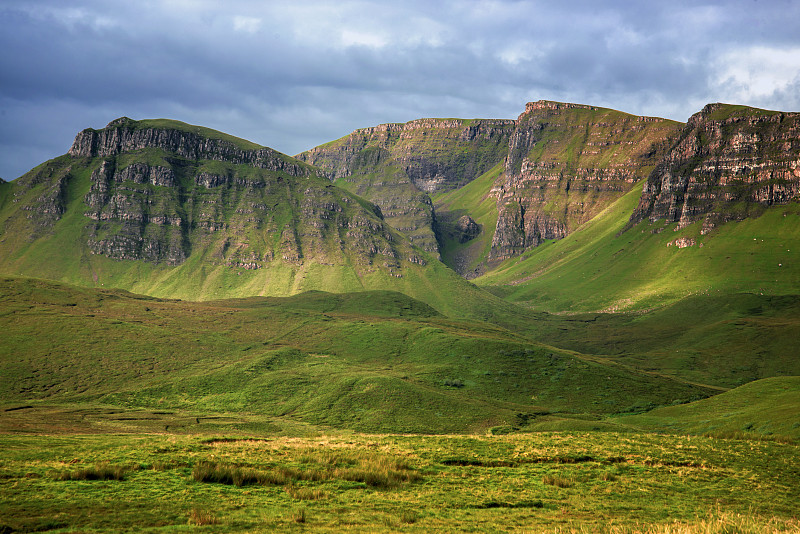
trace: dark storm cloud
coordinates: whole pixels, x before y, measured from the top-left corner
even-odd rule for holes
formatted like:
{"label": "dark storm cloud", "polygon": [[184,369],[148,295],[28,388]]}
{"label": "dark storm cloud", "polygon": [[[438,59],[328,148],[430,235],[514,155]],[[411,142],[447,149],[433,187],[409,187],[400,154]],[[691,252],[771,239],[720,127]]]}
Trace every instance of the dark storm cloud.
{"label": "dark storm cloud", "polygon": [[292,154],[346,134],[354,128],[431,116],[516,118],[527,102],[542,98],[607,106],[629,112],[684,119],[710,101],[726,101],[780,109],[798,109],[800,39],[789,21],[800,20],[799,1],[668,2],[524,1],[381,2],[344,0],[335,4],[314,0],[289,3],[233,0],[223,3],[195,0],[129,2],[100,0],[6,0],[0,8],[0,153],[0,177],[15,178],[39,162],[67,151],[74,134],[86,126],[98,127],[123,114],[134,118],[167,117],[219,129]]}

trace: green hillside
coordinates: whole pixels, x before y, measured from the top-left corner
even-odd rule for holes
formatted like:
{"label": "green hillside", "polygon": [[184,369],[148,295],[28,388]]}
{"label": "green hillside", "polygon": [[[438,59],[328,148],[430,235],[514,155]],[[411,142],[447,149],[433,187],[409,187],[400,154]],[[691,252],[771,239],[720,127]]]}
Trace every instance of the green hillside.
{"label": "green hillside", "polygon": [[338,185],[374,202],[380,206],[388,223],[408,236],[414,244],[435,255],[440,255],[436,219],[428,193],[451,190],[463,186],[503,161],[508,148],[508,141],[514,127],[514,121],[495,119],[449,119],[421,119],[402,124],[387,124],[357,130],[346,136],[297,155],[299,159],[317,166]]}
{"label": "green hillside", "polygon": [[602,360],[723,388],[735,387],[750,381],[773,376],[800,375],[800,359],[796,358],[797,338],[800,328],[800,295],[773,296],[743,293],[690,296],[671,304],[652,309],[646,312],[586,313],[553,316],[545,315],[531,327],[531,336],[555,346],[589,355],[594,355]]}
{"label": "green hillside", "polygon": [[179,410],[207,414],[252,414],[365,431],[396,432],[475,432],[499,425],[524,426],[542,414],[557,413],[564,417],[632,411],[634,402],[656,405],[705,397],[714,390],[586,358],[577,353],[553,349],[488,323],[448,319],[427,305],[396,292],[371,292],[337,295],[315,291],[286,298],[253,298],[199,303],[146,297],[115,290],[88,289],[23,278],[0,279],[0,327],[5,334],[0,350],[3,404],[99,404],[139,410]]}
{"label": "green hillside", "polygon": [[[626,230],[626,225],[642,191],[638,186],[591,221],[563,240],[548,242],[504,263],[474,282],[511,301],[542,310],[575,312],[604,310],[609,311],[644,309],[699,294],[709,295],[748,292],[770,295],[795,294],[800,286],[800,239],[800,202],[773,206],[756,218],[730,222],[705,235],[700,234],[700,222],[678,230],[677,223],[643,222]],[[680,239],[691,245],[680,249]]]}
{"label": "green hillside", "polygon": [[[489,193],[494,182],[502,171],[503,167],[500,163],[462,188],[446,192],[434,194],[433,199],[436,212],[442,262],[466,278],[472,278],[485,272],[492,241],[497,223],[498,213],[496,199]],[[475,238],[462,242],[459,235],[454,228],[459,218],[468,215],[480,226],[480,232]]]}
{"label": "green hillside", "polygon": [[637,426],[646,430],[676,433],[694,433],[743,437],[772,436],[782,438],[800,439],[800,376],[770,378],[752,382],[718,395],[685,405],[660,408],[641,415],[619,418],[620,422]]}

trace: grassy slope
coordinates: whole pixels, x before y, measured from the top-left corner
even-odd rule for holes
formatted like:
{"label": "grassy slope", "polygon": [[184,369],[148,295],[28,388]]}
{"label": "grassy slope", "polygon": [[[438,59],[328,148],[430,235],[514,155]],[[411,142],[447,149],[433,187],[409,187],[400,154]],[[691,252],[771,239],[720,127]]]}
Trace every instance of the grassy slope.
{"label": "grassy slope", "polygon": [[720,387],[734,387],[750,381],[771,376],[800,375],[800,359],[796,358],[797,333],[800,329],[800,297],[758,295],[746,293],[690,296],[675,303],[654,309],[644,314],[637,312],[609,314],[590,313],[558,316],[545,316],[536,323],[534,337],[555,346],[594,355],[604,360]]}
{"label": "grassy slope", "polygon": [[282,416],[313,423],[372,431],[450,432],[480,429],[499,424],[519,424],[544,412],[611,413],[632,410],[632,398],[644,404],[661,404],[708,395],[711,390],[586,359],[581,355],[549,348],[487,323],[447,319],[426,305],[394,292],[376,292],[336,295],[314,292],[287,298],[260,298],[202,303],[164,300],[111,291],[78,288],[30,279],[3,278],[0,323],[5,336],[0,352],[4,378],[0,395],[4,403],[99,403],[138,409],[192,410],[203,413],[235,413]]}
{"label": "grassy slope", "polygon": [[752,382],[718,395],[685,405],[660,408],[641,415],[618,418],[620,422],[651,430],[675,433],[705,433],[744,436],[775,435],[800,439],[800,376],[768,378]]}
{"label": "grassy slope", "polygon": [[[445,176],[445,183],[437,185],[441,189],[449,189],[469,182],[503,159],[507,150],[507,136],[497,134],[491,139],[468,139],[463,135],[476,120],[454,119],[422,119],[414,122],[419,127],[402,129],[404,125],[392,125],[394,129],[358,130],[340,139],[332,141],[297,156],[331,172],[340,172],[336,184],[380,205],[389,224],[406,234],[417,245],[434,254],[438,250],[429,196],[415,185],[416,180],[429,180],[435,175]],[[345,158],[350,158],[346,165]]]}
{"label": "grassy slope", "polygon": [[462,215],[469,215],[481,228],[480,234],[472,240],[461,243],[446,231],[440,231],[440,248],[442,260],[446,265],[463,274],[482,270],[488,256],[498,217],[496,200],[488,194],[496,178],[504,170],[501,163],[463,187],[447,192],[434,195],[433,199],[440,228],[445,229],[452,226]]}
{"label": "grassy slope", "polygon": [[[761,217],[726,224],[707,235],[701,237],[699,223],[675,232],[675,224],[643,222],[620,235],[637,203],[641,190],[639,185],[591,221],[563,240],[546,243],[502,264],[498,269],[476,280],[476,284],[489,289],[511,301],[550,311],[582,311],[640,309],[678,300],[689,295],[746,292],[755,292],[772,295],[794,294],[800,286],[800,246],[793,246],[800,241],[800,203],[771,207]],[[668,244],[681,237],[695,239],[697,244],[683,249]]]}

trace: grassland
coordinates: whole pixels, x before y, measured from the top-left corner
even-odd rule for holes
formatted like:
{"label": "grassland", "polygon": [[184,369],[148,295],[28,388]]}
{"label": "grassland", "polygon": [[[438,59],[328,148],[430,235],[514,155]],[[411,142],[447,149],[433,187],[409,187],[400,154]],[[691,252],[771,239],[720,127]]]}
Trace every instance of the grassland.
{"label": "grassland", "polygon": [[[400,280],[380,271],[358,277],[349,261],[273,266],[267,272],[205,262],[216,253],[201,239],[191,244],[201,251],[177,267],[72,252],[62,244],[86,241],[85,199],[92,167],[65,171],[66,158],[43,164],[40,175],[69,172],[63,217],[49,228],[23,213],[8,217],[20,205],[49,202],[47,186],[40,182],[22,194],[15,184],[0,184],[0,250],[15,251],[0,260],[6,266],[17,263],[45,277],[98,286],[89,288],[18,276],[0,276],[0,534],[17,531],[104,532],[442,531],[552,532],[799,532],[800,363],[796,355],[800,318],[797,203],[769,208],[759,217],[724,225],[705,236],[697,228],[646,223],[627,229],[627,221],[638,198],[638,187],[565,239],[530,250],[475,281],[493,295],[466,282],[439,262],[409,263]],[[443,227],[467,212],[482,226],[482,234],[466,244],[442,237],[443,259],[463,272],[483,272],[498,209],[487,193],[500,170],[498,166],[462,188],[434,196]],[[197,165],[209,172],[259,172],[206,161]],[[122,160],[169,164],[152,151]],[[249,229],[234,235],[252,240],[277,239]],[[293,214],[277,209],[278,227],[290,222]],[[298,222],[297,232],[313,234],[312,227]],[[674,246],[678,237],[694,243],[688,248]],[[216,133],[178,125],[205,137]],[[287,206],[310,193],[287,196]],[[362,209],[371,205],[350,195]]]}
{"label": "grassland", "polygon": [[[462,275],[472,278],[485,272],[498,215],[496,199],[490,196],[489,192],[496,178],[503,171],[503,165],[499,164],[468,184],[458,189],[433,195],[440,238],[440,251],[443,263]],[[462,244],[453,233],[452,228],[457,220],[464,215],[470,216],[480,227],[480,234],[471,240]]]}
{"label": "grassland", "polygon": [[[256,297],[199,303],[142,296],[121,291],[82,288],[40,280],[7,277],[0,281],[0,373],[0,527],[6,531],[100,532],[205,530],[215,532],[329,531],[666,532],[797,532],[800,383],[798,377],[768,378],[724,392],[605,357],[556,348],[532,340],[529,335],[483,322],[449,319],[428,305],[393,291],[337,294],[310,292],[287,298]],[[539,327],[558,330],[587,317],[541,315]],[[746,298],[727,313],[753,312],[753,302]],[[623,315],[608,321],[635,322]]]}
{"label": "grassland", "polygon": [[179,532],[184,531],[237,532],[310,531],[403,532],[459,531],[528,532],[797,532],[797,517],[799,461],[797,445],[776,442],[639,434],[593,433],[546,433],[506,436],[413,436],[329,433],[301,436],[261,434],[239,438],[208,435],[37,435],[0,435],[0,523],[6,531]]}
{"label": "grassland", "polygon": [[3,402],[36,406],[91,403],[118,408],[163,411],[179,410],[227,416],[234,413],[287,418],[302,422],[372,432],[483,432],[494,427],[525,427],[543,416],[594,420],[603,414],[632,412],[639,407],[695,400],[717,392],[712,388],[627,367],[535,342],[524,335],[489,323],[447,318],[425,304],[395,292],[369,292],[340,295],[312,292],[288,298],[257,298],[199,303],[144,297],[118,291],[86,289],[30,279],[2,279],[0,326],[5,334],[0,353],[3,377],[0,393]]}

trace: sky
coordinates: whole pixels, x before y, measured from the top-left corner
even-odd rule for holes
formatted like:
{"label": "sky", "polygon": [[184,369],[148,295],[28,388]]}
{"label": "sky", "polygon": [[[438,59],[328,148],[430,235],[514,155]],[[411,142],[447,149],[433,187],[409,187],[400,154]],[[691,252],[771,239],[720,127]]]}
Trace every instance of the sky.
{"label": "sky", "polygon": [[725,102],[786,111],[800,111],[800,0],[665,1],[617,0],[504,1],[300,0],[285,1],[213,0],[1,0],[0,19],[0,177],[11,181],[46,160],[67,152],[76,134],[86,127],[101,128],[116,117],[169,118],[213,128],[292,155],[347,134],[358,128],[427,117],[516,118],[530,101],[543,99],[608,107],[630,113],[685,121],[709,102]]}

